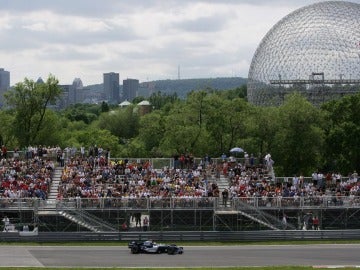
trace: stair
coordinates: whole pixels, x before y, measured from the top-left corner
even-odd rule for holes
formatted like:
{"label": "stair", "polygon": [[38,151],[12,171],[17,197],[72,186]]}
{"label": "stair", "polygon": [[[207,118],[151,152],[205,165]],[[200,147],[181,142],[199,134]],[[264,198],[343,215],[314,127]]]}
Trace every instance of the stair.
{"label": "stair", "polygon": [[53,174],[50,190],[45,204],[41,206],[38,210],[37,214],[42,216],[51,215],[59,215],[91,231],[96,232],[101,232],[108,231],[115,232],[118,230],[112,225],[107,223],[103,220],[85,211],[80,208],[75,208],[74,206],[64,205],[61,200],[58,200],[58,193],[59,187],[61,183],[61,179],[63,168],[61,167],[56,167]]}
{"label": "stair", "polygon": [[239,213],[244,216],[248,217],[248,218],[253,220],[254,221],[259,223],[271,229],[276,230],[280,230],[279,228],[275,226],[271,223],[266,220],[267,221],[265,221],[254,216],[243,211],[239,210]]}
{"label": "stair", "polygon": [[95,232],[99,232],[102,231],[97,228],[97,227],[90,224],[89,224],[77,216],[76,216],[64,211],[59,211],[59,214],[69,220],[90,230],[91,231]]}
{"label": "stair", "polygon": [[[240,199],[238,202],[238,207],[237,211],[242,215],[247,217],[261,224],[266,226],[271,229],[276,230],[282,230],[283,228],[283,224],[281,219],[280,221],[277,217],[267,213],[256,207],[250,204],[243,202]],[[287,225],[288,229],[295,230],[297,229],[292,225],[288,223]]]}
{"label": "stair", "polygon": [[51,201],[56,201],[58,194],[58,189],[61,182],[62,170],[64,169],[61,167],[56,167],[54,171],[53,178],[52,177],[52,182],[49,193],[48,197],[48,201],[53,202]]}
{"label": "stair", "polygon": [[113,226],[115,225],[110,224],[99,218],[87,212],[80,209],[74,209],[60,210],[58,213],[62,216],[69,220],[94,232],[116,232],[119,230]]}
{"label": "stair", "polygon": [[[222,174],[221,174],[219,179],[216,181],[219,191],[218,207],[221,208],[227,208],[230,207],[230,198],[229,183],[229,179],[225,176]],[[228,189],[229,193],[229,195],[227,205],[226,207],[223,205],[223,201],[222,192],[226,189]]]}
{"label": "stair", "polygon": [[41,215],[50,215],[55,213],[57,208],[57,203],[58,189],[61,182],[62,168],[63,167],[56,167],[53,174],[50,188],[47,199],[41,206],[41,210],[40,208],[38,214]]}

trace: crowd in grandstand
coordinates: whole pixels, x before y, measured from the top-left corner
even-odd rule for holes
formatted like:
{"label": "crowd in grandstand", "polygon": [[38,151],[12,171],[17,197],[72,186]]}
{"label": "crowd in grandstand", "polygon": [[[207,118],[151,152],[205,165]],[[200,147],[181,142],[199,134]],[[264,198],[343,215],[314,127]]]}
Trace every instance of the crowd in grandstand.
{"label": "crowd in grandstand", "polygon": [[[32,155],[27,155],[26,158],[21,158],[17,149],[13,151],[12,157],[11,158],[5,146],[2,146],[0,165],[0,198],[16,199],[17,198],[38,198],[43,200],[47,199],[49,188],[51,184],[52,174],[56,165],[51,159],[45,159],[42,155],[38,155],[38,153],[32,153]],[[6,204],[6,200],[1,200],[1,204]]]}
{"label": "crowd in grandstand", "polygon": [[149,161],[140,163],[130,162],[126,160],[110,161],[103,156],[94,157],[90,156],[85,158],[81,157],[71,158],[64,167],[62,178],[62,184],[59,191],[59,196],[64,197],[74,197],[79,196],[83,198],[112,197],[131,198],[152,197],[163,198],[176,196],[199,197],[208,196],[211,191],[207,189],[208,183],[204,176],[204,172],[200,168],[184,169],[171,169],[155,170]]}
{"label": "crowd in grandstand", "polygon": [[269,167],[261,164],[254,164],[251,156],[241,162],[230,158],[225,158],[218,163],[214,162],[207,156],[199,162],[195,162],[191,155],[180,155],[174,158],[174,168],[155,169],[149,161],[134,162],[127,160],[118,160],[110,159],[108,150],[95,146],[85,152],[82,147],[79,152],[76,148],[62,149],[58,147],[28,147],[24,158],[20,158],[16,149],[10,158],[3,145],[0,166],[0,196],[7,198],[17,198],[30,197],[46,199],[48,195],[53,170],[57,166],[62,166],[63,170],[58,193],[58,199],[71,198],[171,198],[205,198],[222,196],[217,183],[221,173],[229,179],[229,201],[233,198],[260,198],[263,203],[267,205],[271,198],[292,198],[296,201],[300,197],[312,197],[333,196],[335,199],[334,203],[341,202],[336,199],[344,196],[353,197],[360,196],[360,183],[356,171],[344,178],[338,173],[329,173],[313,172],[312,181],[305,181],[302,175],[293,177],[284,182],[278,183],[269,178]]}
{"label": "crowd in grandstand", "polygon": [[324,175],[320,172],[313,173],[313,181],[304,181],[304,176],[294,176],[286,182],[278,183],[271,180],[268,175],[268,166],[251,164],[252,162],[238,162],[234,159],[225,159],[219,164],[213,163],[207,156],[200,163],[195,163],[192,157],[180,156],[174,164],[174,168],[164,168],[160,170],[153,169],[151,162],[130,162],[126,160],[110,161],[100,154],[96,157],[75,157],[69,160],[64,169],[58,198],[69,198],[73,197],[88,198],[154,198],[158,199],[175,198],[205,198],[222,196],[217,183],[220,174],[224,174],[229,180],[229,201],[233,198],[260,198],[264,204],[276,202],[273,198],[292,198],[294,202],[304,197],[319,198],[323,196],[333,196],[333,204],[341,204],[343,196],[352,197],[360,196],[359,183],[356,171],[348,177],[343,179],[339,173],[331,173]]}

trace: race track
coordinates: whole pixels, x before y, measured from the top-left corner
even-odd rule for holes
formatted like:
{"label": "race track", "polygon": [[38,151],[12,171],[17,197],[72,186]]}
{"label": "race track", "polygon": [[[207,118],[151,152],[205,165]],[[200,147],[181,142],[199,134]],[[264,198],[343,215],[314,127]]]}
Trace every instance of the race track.
{"label": "race track", "polygon": [[78,246],[74,247],[58,246],[0,246],[0,267],[22,267],[26,266],[31,267],[137,267],[141,268],[146,267],[197,267],[256,266],[297,266],[301,265],[306,266],[360,266],[360,244],[338,244],[332,245],[326,244],[322,245],[318,244],[316,245],[275,245],[265,246],[261,245],[251,246],[247,245],[241,246],[184,246],[185,253],[181,255],[153,254],[131,254],[128,248],[123,246],[99,247],[90,246],[88,247]]}

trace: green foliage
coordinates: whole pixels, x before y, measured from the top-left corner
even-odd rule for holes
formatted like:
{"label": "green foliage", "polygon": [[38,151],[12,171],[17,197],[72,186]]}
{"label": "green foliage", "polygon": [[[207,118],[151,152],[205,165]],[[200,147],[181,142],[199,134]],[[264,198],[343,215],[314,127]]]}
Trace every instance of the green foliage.
{"label": "green foliage", "polygon": [[122,156],[136,157],[140,158],[149,156],[149,155],[145,148],[144,142],[140,140],[137,138],[136,138],[132,140],[129,140],[127,144],[122,149]]}
{"label": "green foliage", "polygon": [[160,145],[162,152],[168,155],[172,155],[174,153],[185,153],[191,150],[191,145],[195,138],[198,133],[198,124],[193,122],[193,114],[187,108],[183,102],[174,107],[169,114],[164,117],[164,124],[165,130],[163,138]]}
{"label": "green foliage", "polygon": [[102,103],[101,106],[100,106],[96,104],[77,104],[70,106],[63,111],[64,116],[70,120],[71,121],[82,121],[87,124],[91,124],[93,121],[97,120],[99,116],[103,110],[105,112],[109,110],[109,105],[108,107],[107,103]]}
{"label": "green foliage", "polygon": [[[104,103],[96,105],[84,104],[76,104],[60,112],[55,112],[47,108],[56,101],[60,94],[57,81],[52,75],[43,85],[26,79],[7,93],[6,97],[9,107],[0,111],[0,140],[10,148],[21,147],[29,145],[58,145],[62,147],[89,147],[95,145],[110,149],[112,157],[169,157],[175,154],[189,153],[199,158],[207,154],[213,157],[218,157],[223,153],[229,154],[231,148],[237,146],[259,158],[270,152],[275,162],[275,171],[277,175],[309,174],[315,170],[336,170],[344,174],[360,168],[360,94],[345,97],[325,104],[320,108],[313,106],[302,96],[296,93],[286,96],[285,103],[278,107],[256,107],[246,102],[246,85],[241,85],[235,89],[219,91],[213,88],[205,87],[200,90],[187,92],[187,99],[180,99],[176,94],[156,92],[149,98],[154,110],[148,114],[140,115],[135,104],[122,108]],[[135,102],[139,102],[144,99],[140,97]]]}
{"label": "green foliage", "polygon": [[135,137],[138,135],[139,125],[139,115],[134,112],[136,107],[134,106],[128,106],[124,108],[118,108],[109,112],[101,114],[98,121],[97,125],[99,129],[105,129],[111,132],[115,136],[119,138],[119,141],[130,139]]}
{"label": "green foliage", "polygon": [[170,152],[179,154],[184,153],[201,154],[204,147],[207,132],[205,128],[206,118],[206,103],[207,91],[199,91],[190,93],[186,102],[176,104],[173,111],[169,113],[165,119],[165,130],[164,139],[160,148],[165,154]]}
{"label": "green foliage", "polygon": [[46,122],[47,121],[46,116],[47,107],[54,104],[61,93],[61,90],[58,85],[58,81],[54,76],[50,75],[49,76],[45,83],[36,83],[35,81],[25,78],[23,82],[18,83],[10,90],[5,94],[5,98],[9,106],[15,110],[15,117],[13,123],[13,132],[21,147],[33,144],[37,142],[38,137]]}
{"label": "green foliage", "polygon": [[110,109],[108,103],[107,104],[104,100],[101,104],[101,112],[108,112]]}
{"label": "green foliage", "polygon": [[247,99],[247,85],[243,85],[234,89],[231,89],[227,91],[219,91],[224,97],[225,98],[231,100],[236,98]]}
{"label": "green foliage", "polygon": [[256,108],[251,108],[248,115],[245,119],[246,130],[248,131],[247,142],[244,147],[249,153],[253,153],[260,157],[264,157],[267,153],[272,152],[272,150],[276,148],[276,145],[274,145],[275,139],[276,134],[280,128],[279,108],[275,107],[258,107]]}
{"label": "green foliage", "polygon": [[295,93],[287,97],[284,104],[279,107],[279,119],[280,127],[275,136],[275,144],[272,148],[273,157],[276,163],[276,167],[282,175],[290,175],[302,173],[308,175],[322,166],[321,161],[324,154],[324,133],[322,128],[324,121],[322,112],[311,104],[305,98],[300,95]]}
{"label": "green foliage", "polygon": [[153,106],[154,110],[158,110],[162,109],[168,104],[170,105],[178,101],[179,101],[179,99],[176,93],[170,94],[162,94],[161,91],[159,91],[157,92],[152,94],[149,99],[150,104]]}
{"label": "green foliage", "polygon": [[207,118],[206,124],[209,134],[211,135],[212,141],[216,147],[212,153],[217,156],[219,156],[223,153],[229,153],[229,150],[236,145],[240,145],[241,139],[245,137],[245,120],[250,108],[249,104],[242,99],[238,98],[230,99],[225,99],[220,95],[215,94],[207,96],[207,102],[206,112]]}
{"label": "green foliage", "polygon": [[165,128],[163,124],[164,118],[158,110],[152,113],[145,115],[141,118],[140,118],[138,139],[143,142],[143,146],[145,151],[145,155],[143,156],[156,157],[159,153],[158,148],[165,132]]}
{"label": "green foliage", "polygon": [[146,99],[142,96],[138,96],[136,97],[132,100],[133,105],[134,104],[137,104]]}
{"label": "green foliage", "polygon": [[359,138],[360,130],[360,94],[344,96],[342,99],[324,104],[322,108],[327,114],[327,124],[325,129],[326,135],[326,146],[325,150],[326,154],[326,160],[325,160],[327,169],[332,170],[339,170],[343,173],[348,173],[354,170],[360,170],[360,136]]}
{"label": "green foliage", "polygon": [[111,152],[111,156],[118,156],[119,150],[118,138],[110,133],[110,131],[106,130],[102,130],[93,127],[89,125],[86,129],[78,130],[71,132],[71,137],[69,137],[66,143],[67,146],[73,146],[78,147],[83,146],[88,149],[90,146],[98,145],[96,146],[101,147],[104,149],[109,149]]}
{"label": "green foliage", "polygon": [[51,110],[47,110],[45,116],[46,120],[43,125],[43,127],[39,130],[38,135],[34,141],[33,140],[33,145],[37,145],[54,146],[58,145],[58,142],[61,141],[61,128],[62,130],[61,122],[58,116],[55,112]]}
{"label": "green foliage", "polygon": [[1,122],[0,129],[0,140],[1,140],[0,144],[3,145],[3,144],[7,146],[8,148],[12,149],[16,147],[18,147],[18,142],[15,136],[14,135],[12,128],[14,120],[14,116],[12,112],[13,111],[0,111],[0,124]]}

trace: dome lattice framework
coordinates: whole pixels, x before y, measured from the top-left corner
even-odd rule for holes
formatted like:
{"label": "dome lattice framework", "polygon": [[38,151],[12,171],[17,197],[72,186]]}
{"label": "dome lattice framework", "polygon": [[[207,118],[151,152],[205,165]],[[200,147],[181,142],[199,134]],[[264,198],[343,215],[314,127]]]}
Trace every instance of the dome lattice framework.
{"label": "dome lattice framework", "polygon": [[282,103],[285,95],[295,90],[305,94],[312,103],[319,103],[358,91],[360,83],[360,4],[340,1],[328,1],[309,5],[294,11],[275,24],[262,40],[253,57],[248,76],[248,98],[251,103],[258,105],[277,105]]}

